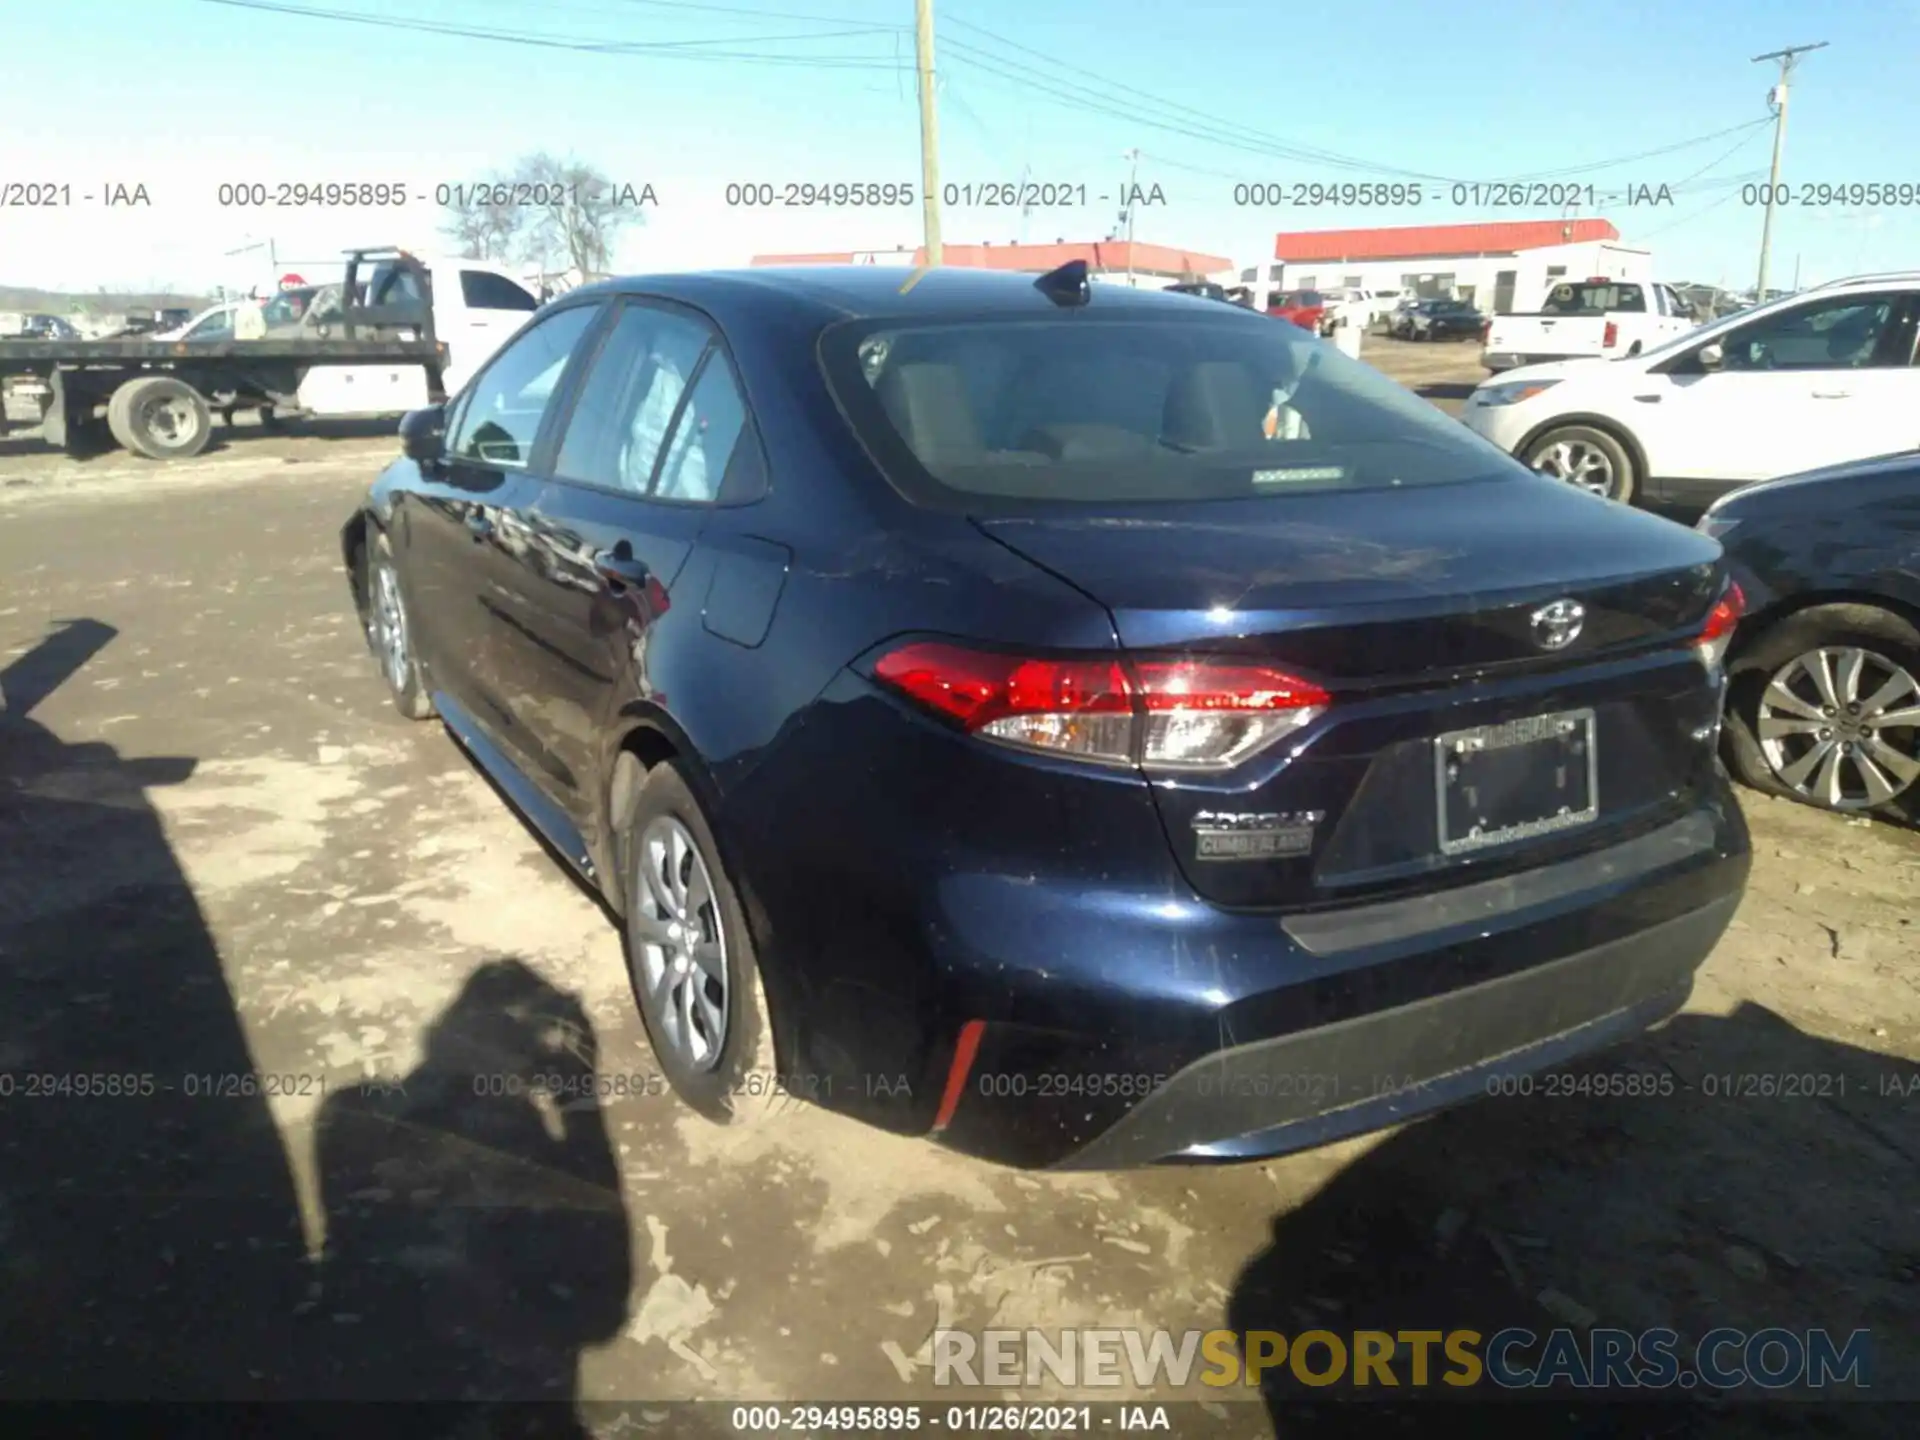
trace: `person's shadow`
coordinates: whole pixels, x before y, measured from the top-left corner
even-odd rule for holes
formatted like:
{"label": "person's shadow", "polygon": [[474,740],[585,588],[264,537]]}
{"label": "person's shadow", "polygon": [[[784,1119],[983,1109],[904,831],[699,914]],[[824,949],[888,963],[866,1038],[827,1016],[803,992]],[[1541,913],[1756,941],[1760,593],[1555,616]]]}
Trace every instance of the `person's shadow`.
{"label": "person's shadow", "polygon": [[[1813,1036],[1751,1002],[1726,1017],[1688,1013],[1636,1043],[1557,1073],[1564,1097],[1543,1094],[1479,1100],[1389,1136],[1301,1205],[1275,1216],[1270,1244],[1246,1265],[1230,1297],[1226,1324],[1235,1331],[1329,1332],[1474,1329],[1486,1340],[1512,1326],[1543,1336],[1565,1327],[1584,1345],[1594,1326],[1635,1333],[1672,1328],[1682,1369],[1710,1330],[1826,1329],[1838,1345],[1867,1329],[1866,1392],[1844,1383],[1770,1393],[1750,1385],[1720,1394],[1706,1382],[1637,1390],[1455,1388],[1436,1380],[1455,1367],[1434,1344],[1428,1387],[1408,1389],[1411,1352],[1393,1358],[1401,1389],[1353,1386],[1351,1361],[1340,1383],[1322,1388],[1302,1384],[1282,1362],[1261,1387],[1276,1435],[1347,1434],[1352,1426],[1412,1435],[1446,1419],[1444,1400],[1466,1400],[1478,1420],[1541,1436],[1911,1435],[1912,1406],[1860,1402],[1920,1395],[1920,1212],[1911,1199],[1920,1156],[1920,1070],[1911,1062]],[[1535,1345],[1513,1351],[1514,1366],[1533,1367],[1543,1355]],[[1309,1374],[1327,1371],[1329,1352],[1310,1349]],[[1477,1403],[1506,1400],[1497,1416]]]}
{"label": "person's shadow", "polygon": [[[595,1034],[579,1004],[515,960],[484,963],[429,1031],[422,1063],[411,1073],[370,1084],[331,1076],[313,1135],[325,1225],[324,1253],[315,1264],[281,1133],[258,1076],[324,1071],[319,1064],[255,1058],[212,933],[146,791],[190,777],[192,758],[128,759],[106,744],[67,744],[44,718],[49,700],[117,636],[99,621],[69,622],[0,671],[0,1401],[261,1401],[407,1400],[413,1405],[233,1407],[219,1411],[231,1433],[435,1437],[457,1434],[578,1435],[576,1370],[582,1345],[613,1338],[624,1322],[632,1269],[620,1174],[595,1096]],[[305,1144],[305,1116],[288,1113],[279,1122]],[[556,1402],[499,1411],[471,1401]]]}
{"label": "person's shadow", "polygon": [[[320,1290],[315,1299],[309,1393],[331,1399],[460,1402],[444,1418],[464,1427],[476,1401],[537,1418],[540,1434],[585,1434],[568,1406],[521,1409],[521,1403],[573,1401],[581,1348],[617,1336],[626,1318],[633,1268],[620,1171],[595,1093],[596,1035],[581,1006],[516,959],[483,964],[429,1031],[423,1061],[408,1074],[329,1096],[315,1139],[328,1230]],[[438,1431],[420,1411],[394,1415],[410,1435]]]}
{"label": "person's shadow", "polygon": [[147,791],[187,780],[197,765],[192,757],[128,758],[106,743],[67,743],[43,717],[49,701],[117,637],[112,626],[79,619],[63,625],[0,670],[0,1399],[27,1400],[247,1399],[277,1394],[293,1363],[292,1316],[304,1280],[305,1244],[290,1170],[235,1006],[215,942]]}

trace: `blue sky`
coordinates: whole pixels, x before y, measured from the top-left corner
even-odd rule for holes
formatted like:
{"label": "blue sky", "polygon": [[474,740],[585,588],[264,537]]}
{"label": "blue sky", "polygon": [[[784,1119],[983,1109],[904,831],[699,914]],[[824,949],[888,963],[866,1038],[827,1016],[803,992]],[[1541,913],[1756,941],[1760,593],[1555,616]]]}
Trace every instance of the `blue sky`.
{"label": "blue sky", "polygon": [[[1356,0],[1333,8],[1111,0],[1097,7],[1007,0],[936,0],[942,176],[955,185],[1027,178],[1113,194],[1136,147],[1140,181],[1166,198],[1138,212],[1136,236],[1253,263],[1271,256],[1275,231],[1502,218],[1451,200],[1451,182],[1562,178],[1606,192],[1676,186],[1671,204],[1638,207],[1604,199],[1572,213],[1608,217],[1671,278],[1753,283],[1761,220],[1740,187],[1765,178],[1772,128],[1760,124],[1773,71],[1749,57],[1788,44],[1829,40],[1795,76],[1783,178],[1796,184],[1905,183],[1907,205],[1788,207],[1776,221],[1772,283],[1920,263],[1920,9],[1910,5],[1772,0],[1616,1],[1584,21],[1557,4]],[[403,181],[414,193],[483,176],[536,149],[577,156],[622,181],[653,184],[659,204],[616,255],[621,269],[740,264],[757,251],[883,249],[920,239],[918,208],[751,210],[725,204],[727,181],[918,183],[911,0],[284,0],[62,0],[8,28],[7,103],[0,107],[0,182],[70,183],[71,209],[0,209],[0,282],[66,288],[161,284],[193,288],[258,279],[264,256],[223,253],[271,237],[282,260],[311,267],[354,242],[432,246],[438,218],[430,202],[395,211],[240,210],[217,203],[222,181]],[[1429,175],[1419,209],[1250,208],[1233,204],[1235,182],[1401,182]],[[947,242],[1101,238],[1114,223],[1114,204],[1079,209],[946,211]],[[291,8],[382,17],[645,50],[616,53],[513,44],[284,13]],[[80,199],[114,182],[146,184],[151,206],[107,209]],[[1559,210],[1520,209],[1504,218],[1557,217]]]}

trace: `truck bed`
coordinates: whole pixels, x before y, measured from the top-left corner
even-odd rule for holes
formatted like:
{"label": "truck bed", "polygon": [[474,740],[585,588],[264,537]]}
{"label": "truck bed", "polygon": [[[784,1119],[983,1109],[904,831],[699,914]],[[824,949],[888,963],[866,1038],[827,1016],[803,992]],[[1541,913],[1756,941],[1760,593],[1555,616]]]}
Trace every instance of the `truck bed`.
{"label": "truck bed", "polygon": [[269,338],[191,344],[136,338],[77,341],[0,340],[0,373],[39,373],[56,366],[82,367],[104,364],[187,362],[199,368],[225,361],[347,365],[446,362],[446,345],[431,340],[402,340],[369,336],[364,338]]}

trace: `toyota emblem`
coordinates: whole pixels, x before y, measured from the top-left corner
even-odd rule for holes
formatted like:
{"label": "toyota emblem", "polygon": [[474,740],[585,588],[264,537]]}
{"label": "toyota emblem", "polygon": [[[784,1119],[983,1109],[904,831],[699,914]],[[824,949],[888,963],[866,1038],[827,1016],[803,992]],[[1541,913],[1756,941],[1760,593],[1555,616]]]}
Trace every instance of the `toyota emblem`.
{"label": "toyota emblem", "polygon": [[1584,605],[1572,599],[1560,599],[1538,609],[1530,617],[1530,628],[1533,638],[1540,648],[1550,651],[1562,650],[1572,644],[1581,634],[1586,614]]}

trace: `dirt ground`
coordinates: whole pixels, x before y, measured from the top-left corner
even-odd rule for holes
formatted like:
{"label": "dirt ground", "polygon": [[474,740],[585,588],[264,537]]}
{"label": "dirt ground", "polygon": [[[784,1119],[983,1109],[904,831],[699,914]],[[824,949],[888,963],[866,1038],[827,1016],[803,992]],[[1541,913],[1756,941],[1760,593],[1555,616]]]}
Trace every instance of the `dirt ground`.
{"label": "dirt ground", "polygon": [[[438,728],[397,718],[357,635],[339,565],[336,530],[392,445],[386,430],[345,428],[284,438],[241,431],[196,463],[71,462],[14,433],[0,449],[0,979],[0,1395],[142,1395],[168,1374],[180,1395],[940,1400],[922,1350],[932,1328],[1501,1328],[1504,1324],[1872,1331],[1874,1390],[1920,1398],[1920,905],[1920,836],[1743,794],[1757,852],[1750,892],[1681,1018],[1580,1072],[1646,1078],[1644,1097],[1495,1097],[1402,1130],[1275,1163],[1102,1176],[1019,1175],[803,1108],[745,1139],[713,1129],[657,1094],[617,1094],[600,1109],[537,1107],[479,1077],[563,1064],[542,1048],[557,1025],[607,1080],[652,1073],[612,926]],[[1479,376],[1468,348],[1373,342],[1368,357],[1450,411]],[[1826,1433],[1912,1434],[1911,1416],[1858,1405],[1828,1407]],[[1292,1432],[1250,1393],[1207,1414],[1236,1436]]]}

